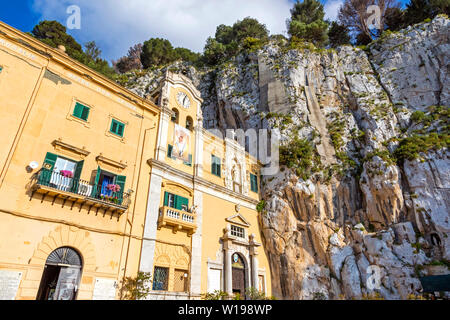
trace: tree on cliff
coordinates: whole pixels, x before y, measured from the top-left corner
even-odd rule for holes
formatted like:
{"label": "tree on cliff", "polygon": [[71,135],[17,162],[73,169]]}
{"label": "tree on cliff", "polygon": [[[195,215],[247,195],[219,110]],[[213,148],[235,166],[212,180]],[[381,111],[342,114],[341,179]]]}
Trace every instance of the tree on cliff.
{"label": "tree on cliff", "polygon": [[66,33],[66,27],[56,21],[42,21],[32,29],[31,35],[48,45],[55,48],[60,45],[63,45],[66,49],[66,53],[71,57],[100,73],[110,78],[114,78],[115,74],[114,70],[106,60],[101,59],[101,51],[94,41],[86,42],[84,52],[81,45],[71,36]]}
{"label": "tree on cliff", "polygon": [[141,57],[143,45],[141,44],[137,44],[129,48],[127,55],[120,58],[116,61],[113,61],[113,65],[116,71],[120,73],[124,73],[128,72],[132,70],[138,70],[143,68],[141,61]]}
{"label": "tree on cliff", "polygon": [[350,44],[350,37],[348,33],[349,31],[347,27],[342,25],[341,25],[335,21],[332,21],[328,32],[329,42],[331,47],[335,48],[338,46],[346,44]]}
{"label": "tree on cliff", "polygon": [[152,67],[164,65],[175,61],[181,59],[188,62],[195,63],[199,59],[200,55],[191,51],[191,50],[184,48],[173,48],[173,47],[169,40],[164,39],[160,38],[152,38],[147,41],[145,41],[141,51],[140,59],[142,64],[145,69]]}
{"label": "tree on cliff", "polygon": [[215,38],[210,37],[208,38],[204,48],[203,57],[204,62],[211,65],[214,65],[238,53],[242,49],[248,48],[248,42],[257,42],[261,44],[268,40],[269,32],[264,24],[259,23],[257,19],[247,17],[242,20],[239,20],[231,26],[223,25],[219,25],[216,29]]}
{"label": "tree on cliff", "polygon": [[69,56],[78,60],[83,56],[82,46],[71,36],[66,33],[66,27],[56,21],[42,21],[34,27],[31,33],[36,38],[48,45],[55,48],[61,45],[65,46],[66,52]]}
{"label": "tree on cliff", "polygon": [[327,31],[328,25],[324,20],[324,11],[323,6],[318,0],[305,0],[301,2],[297,0],[290,12],[291,12],[291,18],[287,20],[287,24],[288,32],[291,37],[295,37],[309,41],[318,46],[323,46],[327,40]]}

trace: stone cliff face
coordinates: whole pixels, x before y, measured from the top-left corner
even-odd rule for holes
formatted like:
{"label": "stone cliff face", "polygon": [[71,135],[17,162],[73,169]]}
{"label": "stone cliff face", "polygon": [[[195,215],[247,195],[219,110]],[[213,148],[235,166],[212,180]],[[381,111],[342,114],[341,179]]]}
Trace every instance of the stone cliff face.
{"label": "stone cliff face", "polygon": [[[256,52],[243,54],[215,69],[201,72],[181,63],[169,67],[190,77],[203,95],[204,127],[224,130],[228,128],[279,128],[282,144],[286,145],[295,137],[306,139],[314,145],[319,160],[314,165],[319,169],[309,176],[299,175],[295,168],[282,167],[278,175],[263,178],[263,195],[265,206],[260,215],[264,246],[271,263],[274,296],[281,299],[360,298],[377,293],[387,299],[402,299],[421,291],[419,276],[440,272],[449,273],[445,264],[450,258],[450,223],[449,218],[450,196],[450,163],[446,143],[436,148],[427,148],[417,156],[395,161],[393,155],[405,139],[414,135],[448,134],[450,91],[450,19],[438,17],[432,21],[414,26],[397,33],[387,34],[364,50],[347,46],[332,50],[319,50],[303,44],[291,49],[284,39],[274,40]],[[143,97],[153,90],[165,70],[157,70],[131,80],[129,87]]]}

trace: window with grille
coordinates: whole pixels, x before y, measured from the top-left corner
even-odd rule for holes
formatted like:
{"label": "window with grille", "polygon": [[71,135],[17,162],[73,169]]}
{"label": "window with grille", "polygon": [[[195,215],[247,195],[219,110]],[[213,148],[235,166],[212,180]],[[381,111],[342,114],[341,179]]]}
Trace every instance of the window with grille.
{"label": "window with grille", "polygon": [[231,235],[234,236],[242,238],[245,238],[245,232],[244,228],[233,225],[231,225]]}
{"label": "window with grille", "polygon": [[156,290],[167,291],[168,289],[168,284],[169,268],[159,267],[155,266],[153,278],[153,285],[152,290]]}
{"label": "window with grille", "polygon": [[179,292],[187,292],[188,290],[188,274],[187,270],[185,270],[175,269],[175,274],[174,272],[175,277],[174,282],[174,291]]}

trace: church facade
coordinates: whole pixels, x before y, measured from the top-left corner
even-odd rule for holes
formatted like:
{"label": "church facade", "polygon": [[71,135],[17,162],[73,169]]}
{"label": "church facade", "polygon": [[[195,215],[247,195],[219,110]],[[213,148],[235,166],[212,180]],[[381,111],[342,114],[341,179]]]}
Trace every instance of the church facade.
{"label": "church facade", "polygon": [[271,296],[271,278],[268,260],[263,248],[256,207],[260,200],[260,163],[233,139],[220,137],[204,129],[200,93],[185,76],[167,72],[159,87],[145,99],[123,88],[70,58],[62,48],[54,49],[7,25],[0,22],[0,124],[5,133],[0,137],[0,299],[72,300],[77,299],[121,299],[121,284],[125,277],[136,277],[139,272],[149,272],[152,277],[149,299],[200,299],[203,294],[217,290],[245,297],[250,287]]}

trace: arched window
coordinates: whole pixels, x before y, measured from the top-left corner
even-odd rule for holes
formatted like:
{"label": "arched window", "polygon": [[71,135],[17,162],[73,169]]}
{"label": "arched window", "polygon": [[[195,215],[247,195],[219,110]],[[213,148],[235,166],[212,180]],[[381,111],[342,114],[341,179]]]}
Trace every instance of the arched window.
{"label": "arched window", "polygon": [[173,108],[172,111],[173,112],[171,117],[171,121],[178,124],[179,122],[179,111],[175,108]]}
{"label": "arched window", "polygon": [[187,116],[186,121],[186,129],[191,130],[192,132],[193,128],[193,121],[191,117],[189,116]]}
{"label": "arched window", "polygon": [[52,252],[47,258],[38,293],[37,300],[75,300],[81,276],[82,262],[81,256],[73,248],[67,247],[60,247]]}

